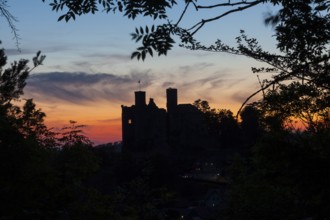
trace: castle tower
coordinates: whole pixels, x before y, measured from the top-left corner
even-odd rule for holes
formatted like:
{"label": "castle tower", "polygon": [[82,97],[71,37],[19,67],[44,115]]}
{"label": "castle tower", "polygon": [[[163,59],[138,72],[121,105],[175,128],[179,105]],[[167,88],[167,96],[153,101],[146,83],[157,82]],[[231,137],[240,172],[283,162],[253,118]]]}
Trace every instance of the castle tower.
{"label": "castle tower", "polygon": [[167,112],[170,113],[174,112],[177,106],[178,102],[177,89],[173,88],[169,88],[166,90],[167,100]]}
{"label": "castle tower", "polygon": [[135,91],[135,106],[138,107],[142,107],[146,106],[146,95],[145,91]]}

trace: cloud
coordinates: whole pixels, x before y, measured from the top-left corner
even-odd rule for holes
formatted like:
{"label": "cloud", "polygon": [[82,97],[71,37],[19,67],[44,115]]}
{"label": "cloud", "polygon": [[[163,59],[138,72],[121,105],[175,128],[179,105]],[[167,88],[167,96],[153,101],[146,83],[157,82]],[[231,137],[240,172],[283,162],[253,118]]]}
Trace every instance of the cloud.
{"label": "cloud", "polygon": [[249,95],[251,95],[250,93],[246,92],[234,92],[236,93],[232,94],[231,99],[235,102],[242,103],[246,100]]}
{"label": "cloud", "polygon": [[197,90],[200,89],[205,89],[210,90],[223,88],[232,85],[236,80],[233,79],[227,76],[227,74],[207,74],[197,77],[188,77],[184,80],[177,80],[177,82],[171,81],[173,82],[167,82],[162,85],[175,85],[187,91],[193,89]]}
{"label": "cloud", "polygon": [[[238,91],[232,94],[231,98],[232,100],[237,102],[242,103],[251,95],[259,89],[256,83],[252,83],[254,84],[250,84],[250,86],[246,87],[244,87],[248,89]],[[250,98],[249,102],[253,102],[259,100],[261,97],[262,93],[261,92]]]}
{"label": "cloud", "polygon": [[131,60],[129,54],[116,54],[100,53],[87,53],[89,54],[84,54],[83,57],[92,58],[100,59],[100,58],[104,59],[115,60],[119,60],[124,61],[126,62]]}
{"label": "cloud", "polygon": [[126,55],[120,54],[114,54],[94,53],[90,53],[88,54],[82,54],[81,56],[84,61],[78,60],[80,61],[74,61],[71,63],[73,66],[89,70],[93,72],[92,70],[95,68],[99,68],[103,66],[108,66],[117,65],[120,63],[125,63],[125,64],[131,60],[129,55],[125,54]]}
{"label": "cloud", "polygon": [[151,84],[153,79],[151,75],[147,73],[133,73],[126,75],[120,76],[112,74],[99,73],[97,74],[90,74],[82,72],[52,72],[48,73],[44,73],[32,74],[27,81],[27,84],[25,92],[28,96],[45,102],[51,103],[55,101],[64,101],[78,104],[90,102],[95,102],[101,100],[106,100],[117,103],[117,102],[122,103],[128,101],[132,91],[137,90],[138,86],[138,82],[142,77],[146,84]]}
{"label": "cloud", "polygon": [[173,82],[167,81],[162,84],[162,88],[167,88],[172,87],[176,84]]}
{"label": "cloud", "polygon": [[233,74],[231,69],[223,68],[225,69],[214,69],[215,64],[209,63],[199,63],[189,66],[180,66],[178,72],[181,74],[171,74],[171,76],[167,77],[161,86],[164,88],[171,87],[177,87],[183,90],[203,90],[201,89],[207,90],[230,89],[245,80],[247,80],[243,77],[237,77],[237,75]]}
{"label": "cloud", "polygon": [[213,63],[209,63],[203,62],[201,63],[197,63],[193,65],[191,65],[183,66],[179,67],[180,72],[184,73],[185,74],[190,73],[188,74],[195,73],[197,71],[206,71],[204,70],[210,67],[214,66],[214,64]]}
{"label": "cloud", "polygon": [[[24,45],[20,47],[22,48],[11,48],[5,49],[5,52],[7,56],[13,56],[30,55],[35,55],[38,51],[38,49],[30,49],[27,47],[25,47],[23,48]],[[69,50],[70,48],[62,46],[52,46],[50,47],[43,47],[45,48],[41,51],[43,55],[44,54],[47,54],[57,52],[62,52],[66,50]]]}
{"label": "cloud", "polygon": [[38,51],[27,50],[29,49],[23,49],[19,50],[18,48],[13,48],[15,49],[5,49],[5,52],[7,56],[23,55],[32,54],[34,54]]}
{"label": "cloud", "polygon": [[119,122],[121,122],[122,118],[121,120],[121,117],[116,118],[110,119],[98,120],[98,122],[103,123]]}

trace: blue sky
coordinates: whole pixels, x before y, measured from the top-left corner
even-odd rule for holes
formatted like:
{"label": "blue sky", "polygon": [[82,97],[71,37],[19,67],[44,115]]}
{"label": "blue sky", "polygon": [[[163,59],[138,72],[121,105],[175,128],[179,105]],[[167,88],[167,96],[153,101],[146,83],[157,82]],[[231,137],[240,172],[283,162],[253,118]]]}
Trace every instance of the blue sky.
{"label": "blue sky", "polygon": [[[49,6],[40,0],[29,1],[13,0],[8,2],[9,10],[19,19],[16,24],[20,38],[21,53],[18,52],[10,29],[2,17],[0,17],[0,28],[2,45],[6,50],[10,61],[22,58],[32,58],[36,51],[41,50],[47,57],[43,66],[37,68],[32,74],[27,85],[25,96],[29,98],[34,98],[38,105],[47,115],[47,122],[53,126],[63,124],[69,120],[76,120],[95,128],[101,123],[107,123],[111,128],[111,123],[117,120],[117,124],[112,126],[119,130],[120,112],[120,105],[132,105],[134,100],[133,92],[138,89],[138,80],[142,80],[142,89],[147,92],[147,98],[153,97],[158,107],[165,107],[165,88],[170,87],[176,87],[179,91],[179,103],[191,103],[198,98],[210,101],[211,107],[232,109],[235,113],[240,105],[248,95],[259,88],[256,76],[250,70],[252,66],[260,67],[264,65],[248,58],[221,53],[212,53],[186,50],[177,46],[166,56],[152,58],[148,57],[144,62],[130,59],[130,55],[139,45],[130,40],[130,33],[134,31],[135,27],[154,23],[150,18],[139,18],[133,21],[123,17],[121,14],[103,13],[78,17],[76,21],[64,22],[57,22],[60,13],[53,12]],[[256,37],[264,48],[268,50],[274,50],[275,44],[271,27],[266,27],[263,23],[264,13],[272,9],[272,5],[262,5],[248,11],[227,17],[204,27],[196,36],[203,43],[210,44],[220,38],[226,43],[234,45],[234,38],[239,35],[240,29],[244,29],[249,36]],[[112,136],[112,129],[107,126],[102,137],[95,137],[95,142],[112,141],[118,139],[119,132]],[[200,19],[191,8],[183,23],[187,27]],[[181,8],[170,11],[170,15],[173,20],[177,19]],[[202,16],[212,16],[216,11],[204,11]]]}

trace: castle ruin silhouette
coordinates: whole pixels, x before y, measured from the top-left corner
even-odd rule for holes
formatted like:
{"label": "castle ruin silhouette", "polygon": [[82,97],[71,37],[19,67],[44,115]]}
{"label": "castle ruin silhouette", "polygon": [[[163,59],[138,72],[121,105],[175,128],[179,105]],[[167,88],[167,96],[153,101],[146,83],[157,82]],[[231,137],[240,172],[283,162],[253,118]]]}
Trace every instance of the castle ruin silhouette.
{"label": "castle ruin silhouette", "polygon": [[203,113],[191,104],[178,104],[178,93],[176,88],[168,88],[166,91],[167,101],[166,106],[167,110],[162,108],[158,108],[153,99],[151,97],[148,104],[146,104],[146,91],[135,91],[135,104],[130,107],[122,105],[122,135],[123,147],[134,151],[145,150],[157,147],[167,146],[176,147],[190,147],[190,148],[202,146],[207,136],[207,128],[204,120]]}

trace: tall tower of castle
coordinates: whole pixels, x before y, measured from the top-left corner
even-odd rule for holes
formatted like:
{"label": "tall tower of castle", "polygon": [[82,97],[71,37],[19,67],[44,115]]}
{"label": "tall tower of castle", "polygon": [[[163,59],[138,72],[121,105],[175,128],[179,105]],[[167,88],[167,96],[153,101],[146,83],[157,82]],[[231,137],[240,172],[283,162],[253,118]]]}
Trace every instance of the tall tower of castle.
{"label": "tall tower of castle", "polygon": [[135,91],[135,106],[137,107],[141,107],[146,106],[146,95],[145,91]]}
{"label": "tall tower of castle", "polygon": [[177,89],[173,88],[169,88],[166,90],[167,100],[167,112],[170,113],[174,112],[177,107],[178,103]]}

